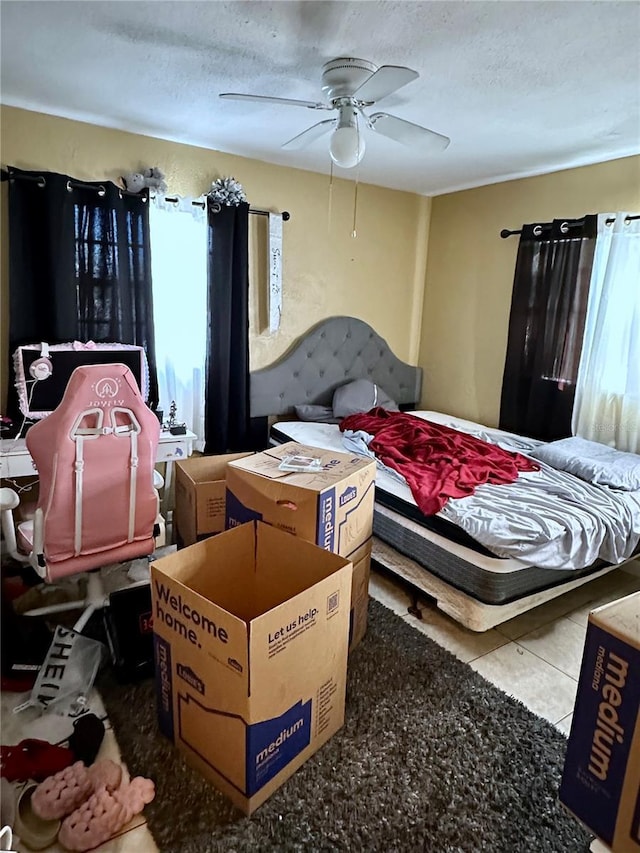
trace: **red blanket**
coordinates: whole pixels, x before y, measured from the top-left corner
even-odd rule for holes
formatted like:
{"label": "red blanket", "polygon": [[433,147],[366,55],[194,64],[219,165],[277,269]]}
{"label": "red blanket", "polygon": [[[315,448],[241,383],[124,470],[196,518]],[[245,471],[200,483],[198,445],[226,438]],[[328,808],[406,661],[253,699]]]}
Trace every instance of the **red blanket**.
{"label": "red blanket", "polygon": [[382,462],[404,476],[418,506],[425,515],[436,514],[450,498],[464,497],[473,493],[478,485],[485,483],[504,484],[515,481],[520,471],[540,470],[537,464],[519,453],[512,453],[467,434],[445,426],[429,422],[410,414],[390,411],[378,407],[365,414],[350,415],[341,421],[340,430],[362,430],[374,436],[368,447]]}

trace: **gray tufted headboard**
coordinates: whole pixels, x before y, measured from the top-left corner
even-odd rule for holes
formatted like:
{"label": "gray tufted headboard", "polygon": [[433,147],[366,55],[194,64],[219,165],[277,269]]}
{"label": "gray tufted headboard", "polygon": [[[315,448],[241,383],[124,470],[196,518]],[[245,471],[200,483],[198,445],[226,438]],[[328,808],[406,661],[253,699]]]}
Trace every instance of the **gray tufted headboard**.
{"label": "gray tufted headboard", "polygon": [[292,414],[294,405],[307,404],[330,405],[336,388],[354,379],[367,378],[378,385],[403,408],[414,407],[421,399],[422,369],[408,364],[394,355],[385,340],[363,321],[352,317],[336,316],[322,321],[308,331],[302,339],[273,365],[252,372],[250,386],[250,409],[252,418]]}

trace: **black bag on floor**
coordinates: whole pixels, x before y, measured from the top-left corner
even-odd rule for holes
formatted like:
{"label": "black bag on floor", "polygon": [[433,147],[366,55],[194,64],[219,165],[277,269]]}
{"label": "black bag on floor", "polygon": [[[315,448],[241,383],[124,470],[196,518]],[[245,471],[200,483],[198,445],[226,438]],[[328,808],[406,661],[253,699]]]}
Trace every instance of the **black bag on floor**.
{"label": "black bag on floor", "polygon": [[3,679],[12,680],[16,679],[34,683],[41,665],[46,656],[52,641],[52,634],[41,617],[32,617],[16,614],[10,601],[3,596],[2,600],[1,641],[1,670]]}
{"label": "black bag on floor", "polygon": [[109,597],[109,606],[103,610],[108,643],[116,677],[121,683],[137,681],[153,675],[154,669],[151,592],[150,583],[144,583],[112,592]]}

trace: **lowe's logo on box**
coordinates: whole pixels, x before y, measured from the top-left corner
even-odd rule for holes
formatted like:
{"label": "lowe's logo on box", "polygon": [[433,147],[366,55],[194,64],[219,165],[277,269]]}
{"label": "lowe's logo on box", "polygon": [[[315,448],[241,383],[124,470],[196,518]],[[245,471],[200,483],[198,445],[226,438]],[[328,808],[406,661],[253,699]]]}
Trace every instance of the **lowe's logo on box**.
{"label": "lowe's logo on box", "polygon": [[348,503],[356,498],[357,494],[357,487],[353,485],[346,488],[344,492],[340,495],[339,502],[339,506],[342,507]]}
{"label": "lowe's logo on box", "polygon": [[193,670],[193,669],[180,663],[178,663],[176,668],[178,677],[179,677],[195,689],[199,694],[204,695],[205,693],[205,683]]}
{"label": "lowe's logo on box", "polygon": [[247,794],[251,796],[273,778],[303,750],[311,743],[311,709],[312,701],[308,699],[306,703],[298,702],[280,716],[247,727],[246,738],[246,766]]}

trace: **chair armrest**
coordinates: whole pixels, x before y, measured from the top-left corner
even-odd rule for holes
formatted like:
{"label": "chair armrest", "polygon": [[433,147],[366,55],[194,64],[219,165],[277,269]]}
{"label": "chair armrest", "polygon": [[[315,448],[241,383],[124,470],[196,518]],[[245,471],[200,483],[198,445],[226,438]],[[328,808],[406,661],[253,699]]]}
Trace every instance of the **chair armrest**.
{"label": "chair armrest", "polygon": [[20,505],[20,499],[17,493],[8,487],[2,487],[0,490],[0,519],[2,534],[5,544],[7,553],[15,560],[21,562],[29,562],[29,558],[18,552],[17,546],[15,524],[13,516],[13,511]]}
{"label": "chair armrest", "polygon": [[17,493],[13,490],[7,487],[2,487],[0,490],[0,511],[12,511],[17,508],[20,503],[20,499]]}

